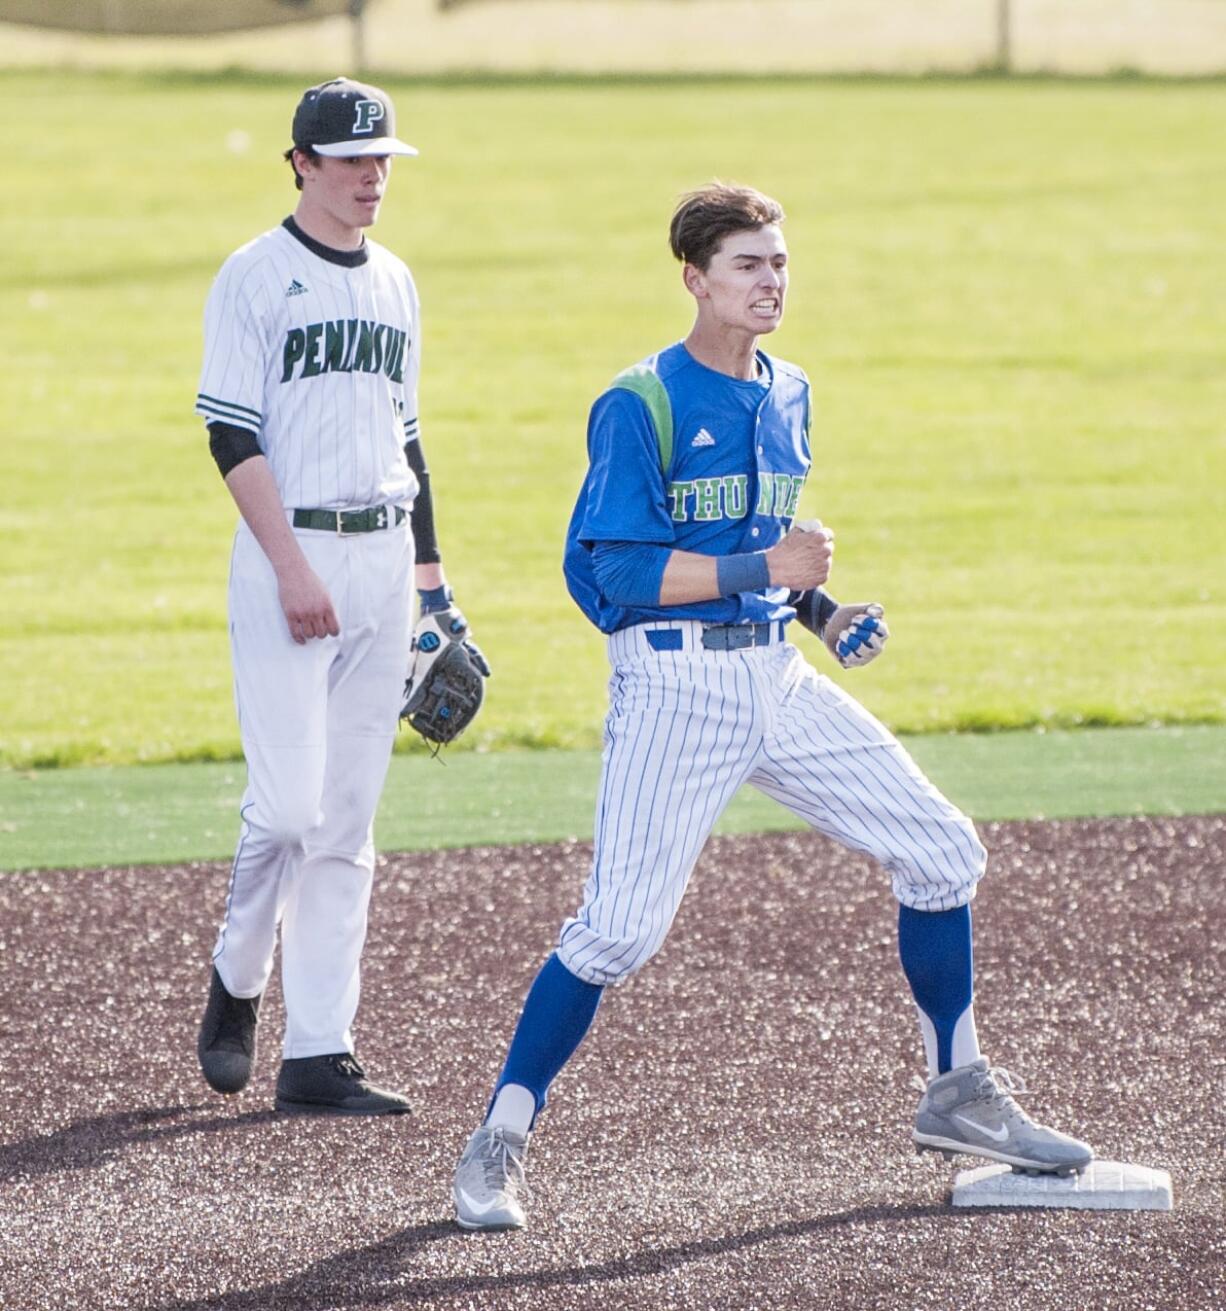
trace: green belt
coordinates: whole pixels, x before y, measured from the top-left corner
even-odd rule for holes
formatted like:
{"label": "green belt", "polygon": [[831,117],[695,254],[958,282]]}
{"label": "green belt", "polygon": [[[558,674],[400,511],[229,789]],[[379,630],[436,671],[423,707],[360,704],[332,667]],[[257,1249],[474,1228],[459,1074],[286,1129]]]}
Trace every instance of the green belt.
{"label": "green belt", "polygon": [[390,526],[397,526],[404,522],[407,514],[402,507],[381,505],[358,510],[294,509],[292,522],[293,527],[331,532],[343,535],[372,532],[389,527],[389,509],[395,512]]}

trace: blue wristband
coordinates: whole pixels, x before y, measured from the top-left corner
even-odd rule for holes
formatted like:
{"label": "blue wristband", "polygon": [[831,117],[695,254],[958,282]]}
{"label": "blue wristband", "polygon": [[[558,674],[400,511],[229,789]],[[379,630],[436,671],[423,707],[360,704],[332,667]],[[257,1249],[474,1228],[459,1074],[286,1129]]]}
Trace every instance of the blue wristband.
{"label": "blue wristband", "polygon": [[451,601],[449,589],[443,585],[432,589],[418,589],[421,613],[424,614],[442,611],[449,608]]}
{"label": "blue wristband", "polygon": [[770,585],[769,569],[765,552],[754,552],[717,557],[717,584],[721,596],[731,596],[738,593],[763,589]]}

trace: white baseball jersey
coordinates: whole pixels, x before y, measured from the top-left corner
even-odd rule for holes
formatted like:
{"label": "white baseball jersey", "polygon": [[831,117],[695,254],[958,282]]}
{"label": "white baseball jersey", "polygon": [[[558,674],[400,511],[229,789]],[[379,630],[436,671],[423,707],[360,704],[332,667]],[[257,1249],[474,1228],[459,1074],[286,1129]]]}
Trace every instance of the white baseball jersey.
{"label": "white baseball jersey", "polygon": [[[268,983],[279,925],[286,1018],[284,1056],[293,1059],[353,1050],[351,1025],[358,1004],[360,967],[374,864],[373,821],[392,749],[409,658],[414,552],[410,521],[387,515],[383,529],[349,535],[303,527],[293,530],[307,562],[330,596],[341,633],[297,645],[289,633],[273,568],[245,521],[239,520],[231,562],[229,608],[236,702],[249,779],[240,807],[243,823],[213,965],[234,996],[257,997]],[[410,273],[400,260],[370,240],[353,253],[319,247],[289,221],[236,251],[224,264],[208,297],[198,414],[255,433],[287,509],[336,509],[411,504],[418,489],[402,447],[417,436],[420,304]]]}
{"label": "white baseball jersey", "polygon": [[336,508],[412,503],[418,485],[404,457],[403,443],[416,437],[420,317],[417,291],[407,266],[389,251],[368,239],[350,267],[319,254],[317,244],[281,225],[240,248],[224,264],[210,292],[205,311],[205,352],[196,409],[208,422],[220,421],[255,432],[287,507]]}

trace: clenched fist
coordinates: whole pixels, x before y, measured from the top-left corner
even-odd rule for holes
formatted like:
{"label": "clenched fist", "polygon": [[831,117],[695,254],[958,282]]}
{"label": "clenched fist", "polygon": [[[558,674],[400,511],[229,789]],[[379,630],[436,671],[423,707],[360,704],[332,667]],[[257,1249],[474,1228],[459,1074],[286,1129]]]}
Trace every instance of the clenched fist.
{"label": "clenched fist", "polygon": [[840,605],[827,620],[822,634],[823,642],[844,668],[863,666],[877,657],[889,635],[889,629],[884,619],[882,606],[875,603],[856,603],[848,605]]}
{"label": "clenched fist", "polygon": [[785,586],[792,590],[803,591],[819,586],[826,581],[830,574],[834,547],[833,532],[816,520],[796,522],[782,541],[765,553],[772,586]]}

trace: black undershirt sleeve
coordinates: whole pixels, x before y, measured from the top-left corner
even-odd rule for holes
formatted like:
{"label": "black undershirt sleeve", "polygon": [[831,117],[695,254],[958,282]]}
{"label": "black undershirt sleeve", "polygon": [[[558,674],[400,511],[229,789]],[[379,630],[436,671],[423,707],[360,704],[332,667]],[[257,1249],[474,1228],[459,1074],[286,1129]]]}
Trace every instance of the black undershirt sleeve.
{"label": "black undershirt sleeve", "polygon": [[208,425],[210,451],[224,480],[233,469],[246,460],[262,453],[257,436],[250,430],[220,422],[215,422]]}
{"label": "black undershirt sleeve", "polygon": [[798,621],[806,628],[820,638],[824,638],[825,627],[828,621],[838,607],[838,602],[819,587],[802,592],[790,592],[787,603],[796,608]]}
{"label": "black undershirt sleeve", "polygon": [[419,491],[411,511],[410,520],[415,546],[415,559],[417,564],[439,563],[441,559],[436,534],[429,473],[426,465],[420,437],[405,443],[404,448],[406,459],[419,484]]}

